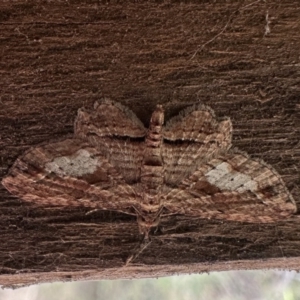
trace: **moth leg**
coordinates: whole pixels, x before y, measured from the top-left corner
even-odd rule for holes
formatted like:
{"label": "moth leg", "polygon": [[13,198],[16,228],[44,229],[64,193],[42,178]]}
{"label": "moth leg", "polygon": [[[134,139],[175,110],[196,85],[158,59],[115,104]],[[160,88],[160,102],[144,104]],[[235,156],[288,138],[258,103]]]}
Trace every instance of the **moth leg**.
{"label": "moth leg", "polygon": [[148,246],[151,242],[151,239],[148,237],[144,236],[142,241],[134,251],[134,253],[128,257],[124,266],[126,267],[127,266],[139,256]]}
{"label": "moth leg", "polygon": [[93,212],[97,212],[100,210],[96,208],[97,209],[93,209],[85,213],[85,215],[89,215],[95,213]]}

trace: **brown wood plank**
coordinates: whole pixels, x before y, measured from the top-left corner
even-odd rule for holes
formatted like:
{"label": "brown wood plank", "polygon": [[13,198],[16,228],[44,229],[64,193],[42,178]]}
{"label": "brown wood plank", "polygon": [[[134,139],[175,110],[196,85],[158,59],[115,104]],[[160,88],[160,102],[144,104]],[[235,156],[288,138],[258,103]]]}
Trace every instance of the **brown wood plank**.
{"label": "brown wood plank", "polygon": [[[166,107],[167,119],[187,105],[198,102],[211,106],[219,117],[228,116],[233,120],[233,145],[267,162],[279,172],[299,206],[300,130],[300,82],[299,78],[300,16],[299,2],[295,0],[255,1],[160,1],[121,1],[60,1],[54,2],[17,0],[0,2],[0,177],[4,176],[16,158],[31,146],[52,140],[63,139],[72,134],[77,109],[83,106],[91,107],[96,100],[107,97],[129,106],[146,125],[155,106],[159,103]],[[285,222],[267,225],[259,225],[209,220],[189,219],[183,216],[171,216],[163,221],[151,244],[130,266],[124,267],[125,261],[139,244],[138,229],[135,218],[118,213],[100,211],[87,214],[88,209],[38,208],[20,201],[0,186],[0,236],[1,284],[14,285],[45,281],[91,278],[113,278],[158,276],[168,274],[219,270],[274,267],[299,269],[300,243],[298,214]]]}

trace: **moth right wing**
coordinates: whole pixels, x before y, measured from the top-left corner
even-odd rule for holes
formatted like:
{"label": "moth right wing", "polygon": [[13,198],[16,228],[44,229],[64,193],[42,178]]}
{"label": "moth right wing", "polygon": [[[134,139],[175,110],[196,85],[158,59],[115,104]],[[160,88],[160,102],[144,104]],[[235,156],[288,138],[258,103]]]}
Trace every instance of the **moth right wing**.
{"label": "moth right wing", "polygon": [[75,136],[88,142],[93,146],[100,151],[103,156],[122,174],[127,183],[133,184],[139,181],[140,177],[140,172],[143,159],[144,143],[146,132],[145,127],[132,111],[118,103],[104,99],[103,101],[94,105],[94,110],[80,109],[75,122]]}
{"label": "moth right wing", "polygon": [[163,131],[163,144],[162,153],[165,171],[164,179],[167,186],[175,187],[185,178],[195,171],[201,164],[216,156],[230,148],[231,144],[232,130],[232,124],[229,118],[217,122],[213,111],[209,108],[203,105],[198,104],[190,107],[184,110],[177,116],[171,119],[166,125]]}
{"label": "moth right wing", "polygon": [[125,181],[124,179],[102,154],[87,142],[77,139],[66,139],[66,140],[29,149],[24,155],[17,159],[2,183],[8,191],[24,200],[38,205],[63,206],[82,206],[107,210],[114,210],[135,215],[134,208],[137,204],[135,192]]}
{"label": "moth right wing", "polygon": [[164,200],[163,205],[169,213],[176,213],[191,216],[196,216],[200,218],[229,220],[242,222],[263,223],[273,222],[287,217],[296,212],[297,208],[294,199],[287,189],[279,174],[274,169],[263,162],[249,158],[246,153],[230,151],[201,165],[192,175],[187,178],[176,188],[167,193]]}

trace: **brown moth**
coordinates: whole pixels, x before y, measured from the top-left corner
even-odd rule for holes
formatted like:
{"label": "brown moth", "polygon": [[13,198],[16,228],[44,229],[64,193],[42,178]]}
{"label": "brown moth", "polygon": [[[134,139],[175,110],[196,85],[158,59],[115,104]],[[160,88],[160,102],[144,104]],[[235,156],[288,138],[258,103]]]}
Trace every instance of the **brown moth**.
{"label": "brown moth", "polygon": [[132,112],[120,104],[105,100],[100,103],[96,103],[93,110],[79,109],[75,124],[75,133],[73,138],[32,148],[18,159],[2,182],[6,189],[23,200],[41,205],[72,206],[82,206],[117,211],[137,216],[140,232],[147,240],[151,228],[159,225],[161,215],[180,214],[201,218],[260,223],[274,222],[287,217],[296,212],[296,205],[279,174],[264,162],[249,158],[247,154],[231,149],[232,127],[230,119],[226,118],[218,122],[211,109],[202,105],[195,105],[182,111],[179,116],[172,118],[164,127],[164,112],[162,106],[158,105],[151,117],[149,129],[146,128]]}

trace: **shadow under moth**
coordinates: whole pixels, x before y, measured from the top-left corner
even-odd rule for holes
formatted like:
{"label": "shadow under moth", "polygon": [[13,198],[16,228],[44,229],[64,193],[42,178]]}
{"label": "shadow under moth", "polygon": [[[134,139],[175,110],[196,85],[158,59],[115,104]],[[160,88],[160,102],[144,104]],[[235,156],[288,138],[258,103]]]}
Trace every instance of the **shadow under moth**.
{"label": "shadow under moth", "polygon": [[127,214],[136,215],[140,233],[144,235],[144,240],[148,240],[151,229],[158,226],[162,215],[181,214],[194,217],[256,223],[265,223],[274,222],[287,217],[296,212],[296,205],[279,174],[270,166],[262,161],[249,158],[247,154],[231,148],[232,124],[229,118],[217,121],[213,111],[209,108],[200,104],[189,107],[173,118],[164,127],[164,111],[161,105],[157,106],[151,117],[149,128],[147,130],[139,119],[128,109],[120,104],[107,100],[95,104],[93,110],[79,109],[75,124],[74,137],[58,142],[32,148],[17,159],[2,183],[8,191],[26,201],[45,206],[81,206],[121,212]]}

